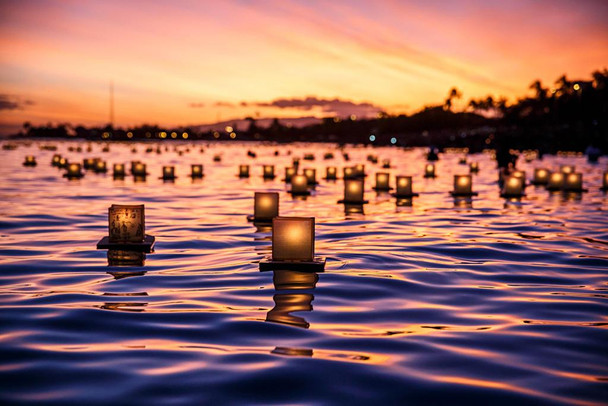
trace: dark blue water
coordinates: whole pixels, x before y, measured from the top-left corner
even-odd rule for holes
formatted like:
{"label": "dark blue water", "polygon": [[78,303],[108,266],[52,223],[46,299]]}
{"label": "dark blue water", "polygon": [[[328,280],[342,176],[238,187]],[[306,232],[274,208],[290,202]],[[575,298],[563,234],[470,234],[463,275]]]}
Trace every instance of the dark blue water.
{"label": "dark blue water", "polygon": [[[565,195],[530,186],[521,202],[508,202],[499,197],[494,164],[487,154],[470,155],[468,160],[480,162],[481,172],[472,178],[479,195],[469,202],[455,201],[449,194],[454,173],[468,173],[468,167],[457,164],[461,154],[445,154],[437,165],[437,179],[423,179],[423,150],[375,149],[348,149],[352,160],[345,164],[340,154],[325,162],[322,155],[334,147],[312,145],[255,147],[257,159],[246,157],[247,145],[219,146],[180,145],[179,152],[147,153],[141,144],[135,155],[127,145],[112,145],[108,154],[95,144],[91,153],[68,152],[75,143],[57,143],[60,152],[74,161],[98,155],[111,163],[142,159],[151,174],[143,184],[88,172],[82,180],[69,181],[49,165],[53,152],[39,150],[37,143],[0,153],[0,373],[0,401],[4,404],[248,404],[409,403],[600,404],[608,400],[608,196],[598,190],[608,159],[591,166],[580,156],[547,156],[543,161],[519,162],[530,178],[534,167],[558,168],[561,163],[573,163],[583,174],[588,193]],[[279,191],[281,215],[316,216],[316,253],[328,257],[325,273],[259,272],[257,262],[270,251],[270,232],[257,229],[244,218],[253,211],[253,191]],[[113,203],[145,203],[147,233],[157,236],[156,253],[146,255],[144,266],[110,266],[106,251],[95,250],[96,242],[107,233],[107,208]],[[342,181],[321,183],[307,200],[292,199],[282,182],[283,167],[306,152],[315,153],[316,161],[301,161],[301,167],[316,167],[319,179],[327,166],[366,162],[366,198],[370,201],[360,213],[349,213],[335,202],[342,197]],[[414,175],[414,191],[421,193],[410,206],[397,206],[391,195],[372,192],[374,173],[383,169],[364,160],[370,152],[392,160],[391,174]],[[158,179],[162,165],[176,165],[177,180],[171,184]],[[187,176],[191,162],[205,164],[205,179],[196,182]],[[276,163],[277,178],[271,182],[261,179],[261,164]],[[238,163],[251,163],[251,179],[236,178]],[[38,167],[26,169],[20,165],[25,155],[37,155]],[[223,153],[222,163],[212,162],[215,153]]]}

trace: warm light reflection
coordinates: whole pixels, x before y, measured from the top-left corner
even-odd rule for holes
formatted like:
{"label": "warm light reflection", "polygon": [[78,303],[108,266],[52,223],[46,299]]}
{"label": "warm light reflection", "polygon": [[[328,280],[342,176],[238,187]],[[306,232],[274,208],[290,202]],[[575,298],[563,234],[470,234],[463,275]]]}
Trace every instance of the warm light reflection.
{"label": "warm light reflection", "polygon": [[573,165],[561,165],[560,167],[560,171],[565,174],[569,174],[574,172],[575,170],[575,166]]}

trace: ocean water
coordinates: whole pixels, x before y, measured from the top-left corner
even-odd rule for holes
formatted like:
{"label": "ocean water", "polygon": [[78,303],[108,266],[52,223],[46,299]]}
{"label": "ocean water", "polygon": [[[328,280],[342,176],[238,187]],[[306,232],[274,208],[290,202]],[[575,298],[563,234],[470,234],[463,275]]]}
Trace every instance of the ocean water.
{"label": "ocean water", "polygon": [[[458,164],[461,154],[444,154],[437,163],[437,179],[423,179],[424,150],[346,148],[352,160],[345,162],[334,146],[309,144],[287,146],[170,144],[169,151],[146,153],[142,143],[133,154],[130,145],[112,144],[105,154],[100,144],[92,144],[92,152],[69,151],[77,142],[50,142],[72,161],[97,156],[108,161],[109,174],[86,173],[83,179],[70,181],[50,165],[52,151],[39,150],[37,142],[0,152],[0,396],[1,404],[331,404],[412,404],[497,403],[590,405],[608,401],[608,196],[599,190],[607,158],[592,166],[582,157],[545,156],[544,161],[518,162],[530,179],[534,167],[558,168],[560,164],[574,164],[583,174],[587,193],[565,195],[529,185],[522,201],[507,201],[498,194],[495,165],[488,154],[471,154],[468,160],[480,162],[480,173],[472,176],[477,198],[455,201],[449,194],[455,173],[468,173],[468,166]],[[316,254],[328,258],[324,273],[259,272],[258,261],[271,252],[270,232],[247,223],[255,191],[279,191],[281,215],[316,217]],[[146,210],[146,233],[156,236],[155,252],[129,266],[114,266],[115,253],[95,249],[97,241],[107,233],[107,208],[114,203],[144,203]],[[343,193],[343,181],[322,181],[326,165],[341,166],[366,163],[366,203],[362,211],[337,204]],[[315,153],[315,161],[300,161],[300,168],[315,167],[320,183],[310,197],[293,200],[282,181],[284,166],[305,153]],[[412,175],[418,197],[399,206],[391,195],[372,191],[375,171]],[[149,175],[145,182],[113,180],[110,164],[135,159],[147,162]],[[170,183],[159,180],[162,165],[175,165],[178,178]],[[364,160],[369,153],[391,159],[392,168],[387,170]],[[193,163],[204,164],[205,178],[196,181],[187,176]],[[261,164],[276,164],[276,179],[263,181]],[[236,175],[238,163],[251,164],[251,178],[239,179]],[[38,166],[31,168],[20,165],[28,153],[37,156]],[[335,159],[323,160],[326,151],[335,151]],[[247,149],[257,152],[257,159],[246,156]],[[215,154],[222,154],[222,162],[212,161]]]}

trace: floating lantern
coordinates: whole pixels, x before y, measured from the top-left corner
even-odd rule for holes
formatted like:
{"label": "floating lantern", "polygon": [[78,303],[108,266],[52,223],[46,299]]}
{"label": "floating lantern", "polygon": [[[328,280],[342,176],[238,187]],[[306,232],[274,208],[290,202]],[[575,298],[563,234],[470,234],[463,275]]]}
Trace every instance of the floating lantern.
{"label": "floating lantern", "polygon": [[304,175],[293,175],[291,178],[291,189],[289,192],[295,195],[307,195],[311,193],[308,189],[308,178]]}
{"label": "floating lantern", "polygon": [[425,167],[425,172],[424,177],[427,178],[433,178],[436,176],[435,173],[435,165],[433,164],[426,164]]}
{"label": "floating lantern", "polygon": [[549,182],[550,173],[547,169],[541,168],[535,168],[534,173],[533,184],[538,185],[545,185]]}
{"label": "floating lantern", "polygon": [[134,177],[141,177],[145,178],[148,173],[147,174],[146,168],[146,164],[145,164],[141,162],[137,161],[132,163],[131,167],[131,171]]}
{"label": "floating lantern", "polygon": [[314,154],[308,153],[304,155],[304,160],[311,160],[309,161],[315,160],[315,158]]}
{"label": "floating lantern", "polygon": [[268,223],[272,222],[272,218],[279,216],[279,194],[276,192],[255,192],[254,197],[254,212],[253,216],[247,216],[248,220],[253,222]]}
{"label": "floating lantern", "polygon": [[94,170],[97,173],[103,173],[107,172],[106,162],[101,160],[97,160],[95,163]]}
{"label": "floating lantern", "polygon": [[315,185],[317,184],[316,177],[316,169],[311,168],[307,168],[305,169],[304,170],[304,175],[305,175],[307,179],[308,185]]}
{"label": "floating lantern", "polygon": [[364,184],[363,180],[357,179],[348,179],[344,181],[344,196],[343,200],[338,201],[338,203],[351,204],[364,204],[369,202],[364,200]]}
{"label": "floating lantern", "polygon": [[145,234],[145,214],[144,205],[117,205],[113,204],[108,210],[108,227],[109,235],[101,239],[97,245],[97,249],[127,250],[150,253],[154,245],[155,237]]}
{"label": "floating lantern", "polygon": [[470,172],[471,173],[478,173],[479,171],[479,166],[478,162],[471,162],[469,166]]}
{"label": "floating lantern", "polygon": [[114,164],[113,165],[113,177],[116,178],[124,178],[125,174],[125,168],[124,164],[120,163],[116,163]]}
{"label": "floating lantern", "polygon": [[477,195],[477,193],[472,191],[472,180],[471,175],[454,175],[454,190],[450,193],[454,196],[470,196]]}
{"label": "floating lantern", "polygon": [[203,165],[199,164],[191,164],[191,172],[190,177],[194,179],[197,178],[201,178],[204,176],[203,171]]}
{"label": "floating lantern", "polygon": [[176,178],[174,168],[174,166],[163,166],[162,171],[162,175],[161,179],[166,180],[172,181],[173,180]]}
{"label": "floating lantern", "polygon": [[57,154],[54,154],[52,158],[51,165],[54,166],[59,166],[59,162],[61,158],[61,155]]}
{"label": "floating lantern", "polygon": [[397,186],[396,193],[392,194],[399,199],[411,198],[419,195],[417,193],[413,193],[412,188],[412,176],[396,176],[396,184]]}
{"label": "floating lantern", "polygon": [[84,176],[82,172],[82,168],[80,163],[71,163],[67,165],[67,171],[63,176],[69,179],[76,179],[81,178]]}
{"label": "floating lantern", "polygon": [[355,177],[355,171],[353,167],[344,167],[343,170],[343,178],[346,179],[354,179]]}
{"label": "floating lantern", "polygon": [[292,157],[292,166],[297,170],[299,166],[300,159],[298,157],[294,157],[293,159]]}
{"label": "floating lantern", "polygon": [[60,168],[67,168],[68,164],[68,160],[64,157],[61,157],[59,160],[58,165],[56,165]]}
{"label": "floating lantern", "polygon": [[94,170],[96,166],[97,158],[85,158],[83,161],[83,165],[85,170]]}
{"label": "floating lantern", "polygon": [[603,179],[602,190],[608,191],[608,171],[605,171],[603,174]]}
{"label": "floating lantern", "polygon": [[336,167],[327,167],[326,170],[326,175],[325,179],[328,180],[336,180],[337,178],[337,171]]}
{"label": "floating lantern", "polygon": [[323,271],[325,264],[325,258],[314,257],[315,223],[315,218],[297,217],[275,217],[272,222],[273,226],[272,235],[272,256],[260,262],[260,270],[279,270],[283,269],[292,270],[298,270]]}
{"label": "floating lantern", "polygon": [[564,174],[561,172],[554,172],[550,174],[547,184],[546,188],[549,190],[558,190],[562,189],[564,182]]}
{"label": "floating lantern", "polygon": [[264,165],[263,168],[263,178],[266,179],[272,179],[275,177],[274,172],[274,165]]}
{"label": "floating lantern", "polygon": [[382,162],[382,167],[385,169],[387,169],[391,168],[391,163],[389,159],[384,159]]}
{"label": "floating lantern", "polygon": [[571,165],[561,165],[560,167],[560,171],[565,174],[575,173],[575,166]]}
{"label": "floating lantern", "polygon": [[354,168],[354,176],[357,177],[365,177],[365,165],[361,164],[357,164]]}
{"label": "floating lantern", "polygon": [[583,181],[583,177],[582,173],[573,172],[566,175],[564,183],[564,190],[574,192],[580,192],[584,191],[582,185]]}
{"label": "floating lantern", "polygon": [[25,157],[25,161],[23,162],[23,166],[33,167],[37,165],[37,163],[35,157],[31,155],[29,155]]}
{"label": "floating lantern", "polygon": [[250,176],[249,173],[249,165],[239,165],[239,175],[237,175],[241,178],[247,178]]}
{"label": "floating lantern", "polygon": [[524,182],[524,178],[511,175],[505,180],[501,194],[501,197],[505,197],[509,198],[514,197],[523,197]]}
{"label": "floating lantern", "polygon": [[389,173],[385,172],[379,172],[375,174],[376,181],[376,185],[375,183],[374,189],[378,191],[387,191],[391,189],[390,185],[389,184],[390,177]]}
{"label": "floating lantern", "polygon": [[297,172],[295,168],[293,167],[285,167],[285,175],[284,182],[289,183],[290,183],[293,176],[296,175]]}

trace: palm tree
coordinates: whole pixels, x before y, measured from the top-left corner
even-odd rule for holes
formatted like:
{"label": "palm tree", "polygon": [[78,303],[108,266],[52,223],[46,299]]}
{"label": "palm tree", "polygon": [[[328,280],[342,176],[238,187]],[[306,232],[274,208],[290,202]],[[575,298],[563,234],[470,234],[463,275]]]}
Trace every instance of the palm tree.
{"label": "palm tree", "polygon": [[455,87],[453,87],[450,91],[444,103],[444,109],[447,110],[451,110],[452,106],[452,100],[455,99],[459,99],[462,97],[462,93]]}

